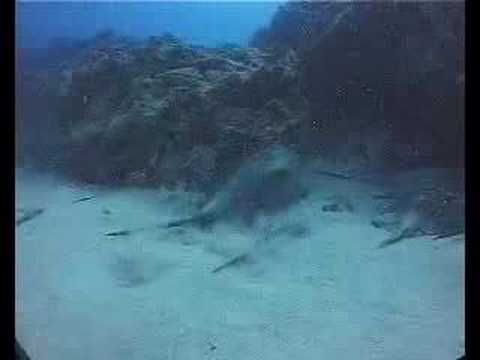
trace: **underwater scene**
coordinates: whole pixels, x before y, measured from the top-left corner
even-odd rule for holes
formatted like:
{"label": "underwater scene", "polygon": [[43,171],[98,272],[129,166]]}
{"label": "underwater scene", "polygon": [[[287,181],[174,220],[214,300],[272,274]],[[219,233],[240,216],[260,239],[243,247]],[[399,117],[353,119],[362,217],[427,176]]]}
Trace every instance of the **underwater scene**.
{"label": "underwater scene", "polygon": [[396,360],[456,360],[465,355],[465,191],[464,174],[465,2],[388,1],[275,1],[66,2],[16,1],[15,141],[15,331],[17,359],[40,360],[302,360],[325,359]]}

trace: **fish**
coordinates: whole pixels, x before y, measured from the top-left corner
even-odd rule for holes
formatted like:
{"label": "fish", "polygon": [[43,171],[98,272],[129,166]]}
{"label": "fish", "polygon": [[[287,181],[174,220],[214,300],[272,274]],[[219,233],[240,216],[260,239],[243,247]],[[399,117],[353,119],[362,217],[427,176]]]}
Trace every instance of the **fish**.
{"label": "fish", "polygon": [[22,210],[23,214],[16,222],[17,227],[18,226],[24,223],[33,219],[44,212],[45,210],[41,208],[37,209],[27,210]]}
{"label": "fish", "polygon": [[397,236],[392,237],[381,242],[378,246],[378,248],[384,248],[404,240],[407,239],[417,237],[420,233],[421,235],[421,230],[417,228],[406,228]]}
{"label": "fish", "polygon": [[228,267],[237,265],[247,262],[249,259],[249,255],[247,254],[243,254],[238,256],[237,256],[225,263],[219,266],[212,270],[212,273],[216,273]]}
{"label": "fish", "polygon": [[274,213],[285,209],[307,196],[308,192],[298,174],[298,160],[295,154],[285,147],[278,145],[269,149],[239,169],[226,185],[222,188],[201,208],[199,212],[189,217],[171,221],[166,224],[166,228],[176,227],[189,224],[204,227],[209,226],[220,220],[238,219],[247,225],[251,225],[259,213]]}
{"label": "fish", "polygon": [[131,234],[133,232],[130,230],[120,230],[118,231],[114,231],[105,233],[105,236],[113,237],[116,236],[127,236]]}
{"label": "fish", "polygon": [[464,232],[459,231],[455,231],[453,232],[447,232],[440,234],[434,236],[433,239],[436,240],[441,239],[458,236],[464,234]]}
{"label": "fish", "polygon": [[[444,189],[435,188],[425,188],[417,192],[399,194],[398,199],[394,200],[392,206],[393,214],[397,214],[398,220],[397,222],[400,233],[380,243],[378,247],[383,248],[399,242],[405,239],[421,236],[429,236],[434,240],[455,236],[464,233],[464,202],[461,195],[452,194]],[[382,225],[376,221],[371,224],[381,228],[377,225]]]}
{"label": "fish", "polygon": [[95,196],[91,195],[93,196],[88,196],[82,197],[73,201],[72,200],[72,204],[75,204],[81,202],[87,201],[95,198]]}

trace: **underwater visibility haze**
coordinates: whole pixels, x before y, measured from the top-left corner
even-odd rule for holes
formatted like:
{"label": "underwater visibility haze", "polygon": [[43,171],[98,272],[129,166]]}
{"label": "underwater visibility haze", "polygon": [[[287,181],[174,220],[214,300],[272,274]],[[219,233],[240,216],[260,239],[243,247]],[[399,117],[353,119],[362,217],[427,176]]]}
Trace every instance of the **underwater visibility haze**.
{"label": "underwater visibility haze", "polygon": [[16,2],[15,140],[16,188],[15,285],[16,353],[31,360],[80,359],[177,359],[403,359],[457,359],[465,354],[464,311],[465,192],[464,177],[464,60],[465,8],[464,2],[327,2],[305,1],[263,2]]}

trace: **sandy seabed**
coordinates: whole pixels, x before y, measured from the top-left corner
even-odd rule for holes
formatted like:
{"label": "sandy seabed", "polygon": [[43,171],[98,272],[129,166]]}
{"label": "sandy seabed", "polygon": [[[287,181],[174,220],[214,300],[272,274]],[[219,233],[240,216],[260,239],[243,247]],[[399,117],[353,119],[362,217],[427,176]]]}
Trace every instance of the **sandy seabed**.
{"label": "sandy seabed", "polygon": [[[192,213],[196,202],[187,193],[146,190],[114,190],[71,183],[49,176],[18,171],[16,185],[16,208],[44,208],[45,212],[16,228],[16,335],[33,360],[103,360],[107,359],[184,360],[380,359],[395,360],[455,359],[464,353],[464,242],[458,237],[434,241],[424,237],[407,240],[383,249],[376,248],[389,234],[370,225],[373,212],[372,193],[377,190],[371,185],[331,179],[318,179],[310,196],[284,214],[264,219],[250,230],[221,223],[208,232],[189,227],[141,231],[125,237],[105,237],[104,232],[155,225]],[[339,193],[350,197],[356,209],[353,213],[330,213],[321,211],[329,196]],[[252,254],[250,261],[212,274],[213,269],[245,251]],[[73,200],[92,195],[96,198],[73,204]]]}

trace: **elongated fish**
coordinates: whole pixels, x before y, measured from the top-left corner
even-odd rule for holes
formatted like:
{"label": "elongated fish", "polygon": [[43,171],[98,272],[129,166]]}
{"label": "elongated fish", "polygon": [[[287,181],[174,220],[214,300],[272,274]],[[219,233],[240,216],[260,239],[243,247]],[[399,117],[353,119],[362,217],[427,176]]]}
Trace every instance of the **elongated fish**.
{"label": "elongated fish", "polygon": [[295,155],[283,146],[275,146],[254,160],[241,167],[226,186],[216,193],[213,197],[198,213],[186,218],[175,220],[166,224],[167,228],[191,224],[202,226],[207,226],[221,219],[237,218],[242,220],[249,226],[259,212],[272,213],[285,209],[307,195],[306,189],[301,182],[298,175],[298,163]]}

